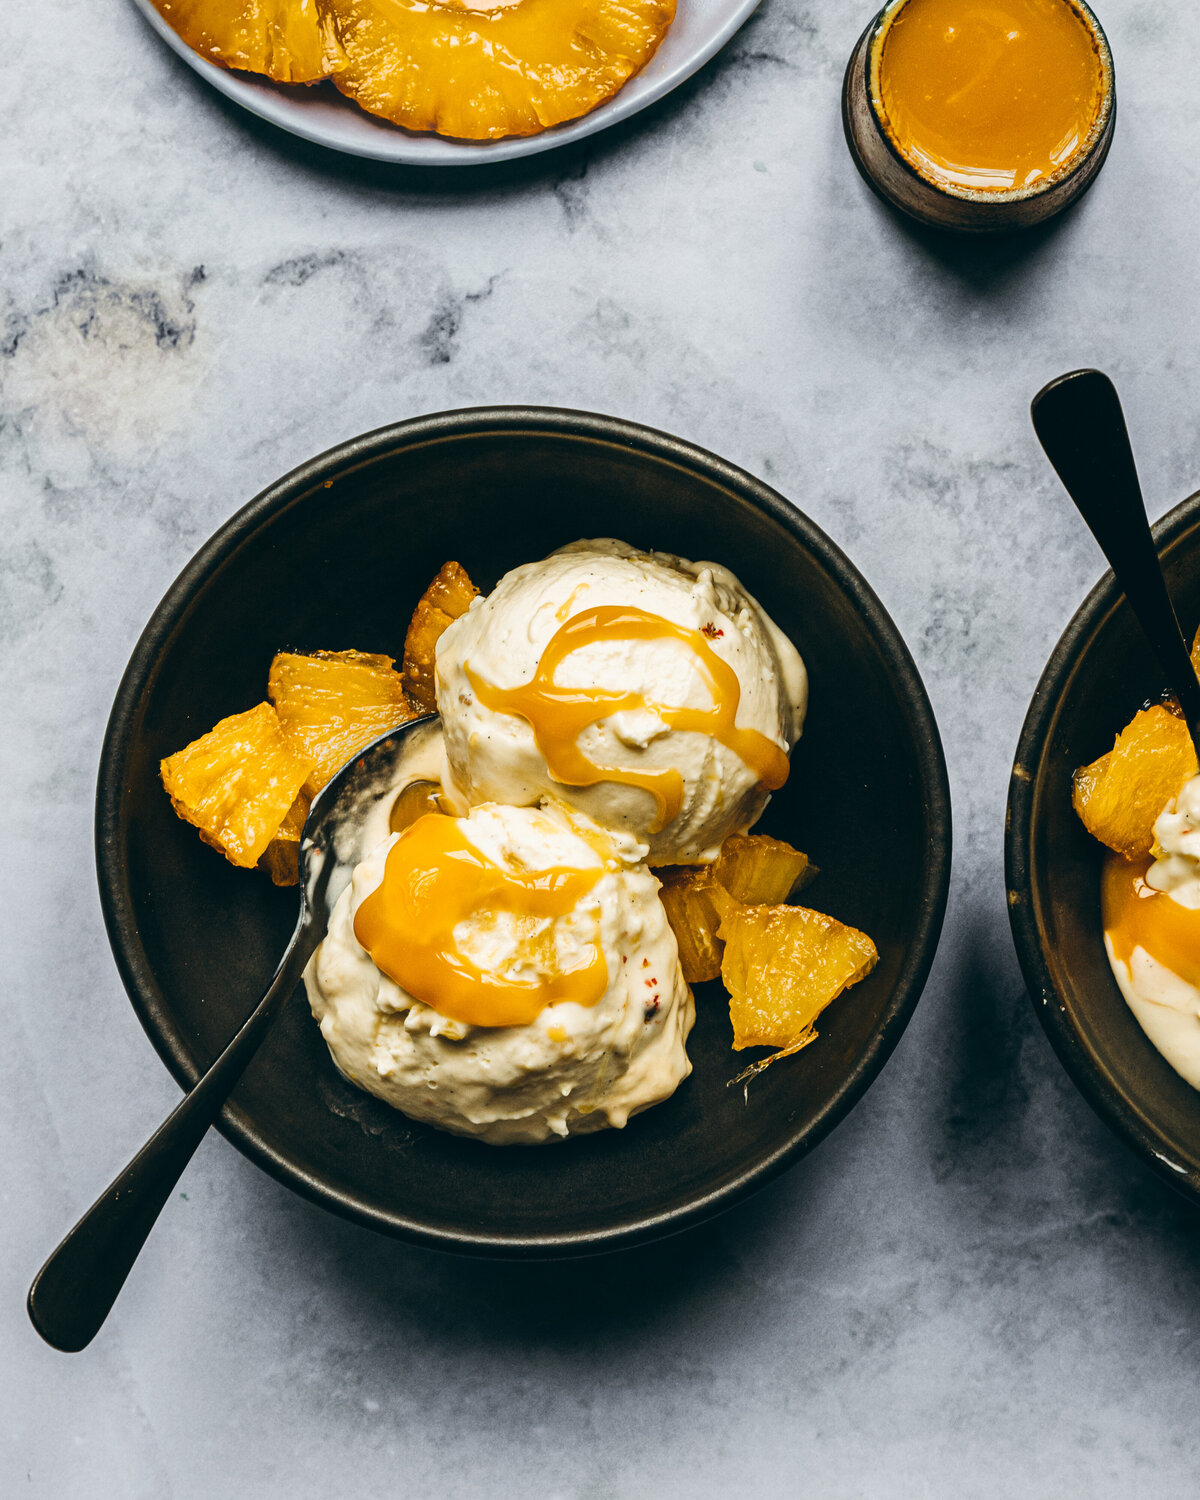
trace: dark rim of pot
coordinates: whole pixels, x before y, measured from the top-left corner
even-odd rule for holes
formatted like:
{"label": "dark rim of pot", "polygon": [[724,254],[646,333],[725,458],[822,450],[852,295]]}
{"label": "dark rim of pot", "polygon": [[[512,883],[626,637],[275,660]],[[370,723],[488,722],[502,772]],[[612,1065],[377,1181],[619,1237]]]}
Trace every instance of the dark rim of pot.
{"label": "dark rim of pot", "polygon": [[199,550],[167,591],[138,641],[118,689],[104,738],[97,785],[96,854],[102,910],[116,963],[139,1020],[177,1082],[189,1088],[199,1077],[178,1031],[162,1011],[157,983],[141,949],[129,884],[118,846],[123,768],[138,706],[158,657],[183,619],[196,592],[267,518],[276,518],[324,482],[401,449],[469,436],[530,433],[613,445],[695,473],[737,494],[786,530],[821,562],[864,620],[886,662],[913,736],[926,810],[927,844],[919,919],[881,1024],[830,1102],[814,1123],[733,1179],[676,1207],[594,1231],[514,1236],[449,1232],[367,1204],[287,1161],[227,1104],[217,1129],[248,1158],[301,1195],[353,1221],[437,1249],[494,1256],[545,1257],[596,1253],[658,1238],[709,1218],[763,1185],[821,1141],[859,1099],[892,1052],[912,1014],[932,964],[946,906],[951,858],[951,811],[946,765],[932,708],[910,653],[877,596],[839,548],[811,521],[775,491],[735,466],[688,442],[626,420],[565,409],[498,405],[448,411],[397,422],[337,445],[277,480],[232,516]]}

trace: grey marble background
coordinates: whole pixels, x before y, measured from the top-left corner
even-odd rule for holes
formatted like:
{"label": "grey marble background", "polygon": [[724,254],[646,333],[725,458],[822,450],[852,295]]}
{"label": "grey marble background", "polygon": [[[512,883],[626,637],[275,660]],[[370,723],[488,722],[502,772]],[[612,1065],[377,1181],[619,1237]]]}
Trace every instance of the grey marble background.
{"label": "grey marble background", "polygon": [[[868,195],[845,153],[837,111],[842,66],[871,8],[860,0],[769,0],[722,57],[660,107],[587,146],[498,171],[425,177],[334,159],[250,122],[193,79],[119,0],[18,3],[6,13],[7,68],[0,98],[0,626],[7,700],[1,737],[7,978],[0,1066],[0,1495],[126,1500],[395,1495],[570,1500],[751,1494],[835,1497],[1187,1496],[1195,1493],[1198,1218],[1110,1138],[1061,1071],[1032,1015],[1009,942],[1000,858],[1006,778],[1023,712],[1049,650],[1101,564],[1034,444],[1026,404],[1047,377],[1086,362],[1108,367],[1120,384],[1153,513],[1200,487],[1195,79],[1200,42],[1187,5],[1103,0],[1122,100],[1114,150],[1095,191],[1064,223],[1013,245],[949,245],[908,229]],[[176,572],[215,525],[278,474],[340,439],[408,414],[497,400],[583,406],[655,424],[710,447],[774,483],[826,528],[871,579],[914,650],[941,720],[956,803],[955,883],[942,947],[926,995],[894,1059],[848,1122],[785,1179],[710,1227],[640,1253],[554,1268],[465,1263],[382,1240],[301,1203],[212,1136],[199,1153],[102,1337],[75,1358],[42,1347],[22,1310],[27,1281],[53,1243],[178,1096],[127,1006],[101,927],[91,853],[92,786],[106,710],[138,631]]]}

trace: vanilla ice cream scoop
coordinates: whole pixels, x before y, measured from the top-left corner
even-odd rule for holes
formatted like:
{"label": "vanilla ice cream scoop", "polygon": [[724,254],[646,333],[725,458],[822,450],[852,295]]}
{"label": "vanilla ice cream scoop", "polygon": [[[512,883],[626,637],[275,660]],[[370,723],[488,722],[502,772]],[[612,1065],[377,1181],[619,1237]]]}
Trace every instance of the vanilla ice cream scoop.
{"label": "vanilla ice cream scoop", "polygon": [[529,806],[549,797],[564,802],[604,826],[633,836],[653,865],[713,860],[728,835],[749,829],[788,774],[788,754],[801,733],[807,700],[807,674],[795,648],[729,570],[604,541],[580,541],[539,562],[518,567],[444,631],[437,648],[436,683],[451,790],[468,805],[492,802]]}
{"label": "vanilla ice cream scoop", "polygon": [[1149,861],[1127,861],[1114,854],[1106,859],[1102,884],[1106,951],[1118,986],[1143,1031],[1173,1069],[1195,1087],[1200,1089],[1200,778],[1191,777],[1154,823],[1154,857]]}
{"label": "vanilla ice cream scoop", "polygon": [[691,1070],[684,1047],[695,1013],[654,877],[639,862],[640,846],[562,808],[513,807],[480,805],[463,818],[431,813],[379,845],[361,862],[333,909],[328,934],[304,972],[309,1001],[336,1064],[348,1079],[418,1120],[497,1144],[544,1141],[609,1125],[622,1127],[632,1114],[670,1096]]}

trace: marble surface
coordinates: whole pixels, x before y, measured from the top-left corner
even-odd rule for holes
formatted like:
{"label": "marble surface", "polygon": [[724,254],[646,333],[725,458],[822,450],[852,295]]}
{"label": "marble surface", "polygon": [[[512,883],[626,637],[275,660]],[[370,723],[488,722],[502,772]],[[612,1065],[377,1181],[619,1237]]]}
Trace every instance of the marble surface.
{"label": "marble surface", "polygon": [[[755,1493],[841,1497],[1180,1496],[1194,1494],[1198,1217],[1111,1139],[1059,1068],[1033,1016],[1009,942],[1000,863],[1011,749],[1045,657],[1101,564],[1035,447],[1026,405],[1045,378],[1087,362],[1108,368],[1121,386],[1153,513],[1200,486],[1196,248],[1200,219],[1192,90],[1200,43],[1185,6],[1109,0],[1098,6],[1115,51],[1121,113],[1109,165],[1077,213],[1015,244],[949,244],[905,227],[862,187],[840,137],[841,69],[870,9],[850,0],[769,0],[725,53],[662,106],[586,146],[491,172],[422,177],[332,158],[241,117],[169,56],[123,0],[11,7],[0,135],[4,182],[0,226],[0,631],[7,704],[1,740],[8,976],[0,1076],[0,1494],[45,1497],[322,1497],[333,1493],[583,1500]],[[395,1244],[335,1220],[284,1191],[214,1135],[203,1145],[101,1338],[74,1358],[41,1346],[22,1310],[28,1280],[52,1244],[178,1097],[128,1007],[102,932],[90,853],[93,782],[107,706],[142,623],[197,544],[264,483],[335,441],[411,413],[513,400],[595,408],[657,425],[711,447],[779,486],[851,552],[914,649],[943,728],[956,806],[955,880],[945,934],[927,992],[897,1053],[849,1121],[786,1178],[710,1227],[635,1254],[558,1267],[467,1263]]]}

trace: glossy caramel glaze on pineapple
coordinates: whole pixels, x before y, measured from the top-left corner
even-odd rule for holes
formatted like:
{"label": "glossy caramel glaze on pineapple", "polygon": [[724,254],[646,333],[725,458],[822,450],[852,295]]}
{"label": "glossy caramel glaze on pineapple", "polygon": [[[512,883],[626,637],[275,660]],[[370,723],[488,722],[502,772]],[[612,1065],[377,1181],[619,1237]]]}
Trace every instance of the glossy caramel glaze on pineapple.
{"label": "glossy caramel glaze on pineapple", "polygon": [[773,905],[786,902],[813,880],[818,872],[805,854],[783,841],[764,835],[735,835],[726,839],[712,868],[712,875],[733,899],[746,905]]}
{"label": "glossy caramel glaze on pineapple", "polygon": [[433,711],[437,705],[434,673],[437,641],[451,622],[466,612],[478,591],[460,564],[451,561],[444,564],[418,601],[407,631],[402,669],[405,691],[425,711]]}
{"label": "glossy caramel glaze on pineapple", "polygon": [[690,984],[721,977],[729,994],[735,1049],[764,1046],[778,1049],[769,1058],[753,1065],[734,1081],[743,1081],[777,1059],[800,1050],[816,1036],[812,1022],[843,990],[869,973],[879,956],[869,936],[819,912],[783,904],[818,873],[802,851],[766,835],[735,835],[728,838],[711,866],[659,868],[662,902],[677,941],[684,978]]}
{"label": "glossy caramel glaze on pineapple", "polygon": [[722,846],[717,859],[712,865],[663,867],[655,872],[662,883],[660,896],[678,943],[684,979],[692,984],[716,978],[720,972],[723,943],[719,934],[721,919],[731,900],[744,904],[767,905],[785,902],[818,873],[806,855],[785,842],[765,835],[731,835]]}
{"label": "glossy caramel glaze on pineapple", "polygon": [[721,917],[719,905],[720,889],[713,878],[711,866],[696,867],[670,867],[656,872],[661,882],[660,898],[677,942],[684,981],[690,984],[705,982],[716,978],[720,973],[723,946],[718,935]]}
{"label": "glossy caramel glaze on pineapple", "polygon": [[269,874],[274,885],[285,887],[299,884],[299,844],[312,799],[302,791],[297,797],[272,840],[258,861],[258,867]]}
{"label": "glossy caramel glaze on pineapple", "polygon": [[474,140],[529,135],[586,113],[611,96],[650,59],[674,17],[675,0],[519,0],[490,9],[474,9],[455,0],[318,0],[321,15],[330,22],[347,62],[335,77],[336,85],[368,111],[409,129]]}
{"label": "glossy caramel glaze on pineapple", "polygon": [[797,906],[730,906],[720,927],[725,946],[721,973],[729,995],[735,1049],[764,1046],[780,1049],[777,1056],[794,1052],[811,1040],[815,1019],[836,997],[871,971],[879,955],[869,936],[824,914]]}
{"label": "glossy caramel glaze on pineapple", "polygon": [[1147,857],[1152,851],[1154,822],[1187,780],[1198,772],[1196,756],[1185,722],[1166,705],[1157,704],[1140,711],[1116,739],[1112,750],[1074,773],[1073,806],[1091,834],[1127,859]]}
{"label": "glossy caramel glaze on pineapple", "polygon": [[312,763],[297,751],[283,731],[272,704],[264,702],[251,710],[222,719],[213,730],[161,762],[161,777],[178,815],[198,828],[202,838],[220,850],[235,866],[252,867],[263,857],[293,807]]}
{"label": "glossy caramel glaze on pineapple", "polygon": [[271,664],[267,691],[278,713],[282,727],[298,752],[313,764],[303,789],[312,798],[342,766],[373,740],[419,715],[421,711],[404,692],[402,680],[391,657],[351,651],[277,654]]}
{"label": "glossy caramel glaze on pineapple", "polygon": [[206,59],[230,68],[257,73],[281,83],[310,83],[331,76],[343,62],[330,20],[318,13],[317,0],[152,0],[159,12],[185,42]]}

